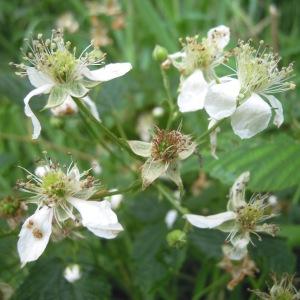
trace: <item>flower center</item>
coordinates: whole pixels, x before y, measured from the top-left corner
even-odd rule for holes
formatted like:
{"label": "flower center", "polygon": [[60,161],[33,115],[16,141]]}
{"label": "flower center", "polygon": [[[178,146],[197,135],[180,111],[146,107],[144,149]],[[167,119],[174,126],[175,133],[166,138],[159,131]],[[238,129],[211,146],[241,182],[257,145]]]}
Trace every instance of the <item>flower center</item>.
{"label": "flower center", "polygon": [[238,216],[237,220],[242,229],[249,231],[250,231],[254,230],[256,225],[262,218],[264,214],[263,215],[263,210],[254,204],[247,204],[247,205],[241,208],[239,208],[237,212]]}
{"label": "flower center", "polygon": [[182,134],[178,131],[173,130],[173,131],[168,132],[164,130],[157,129],[157,131],[152,141],[152,145],[151,154],[154,160],[161,160],[165,162],[170,162],[177,158],[179,153],[182,149],[185,140]]}
{"label": "flower center", "polygon": [[65,174],[63,172],[59,171],[49,171],[43,178],[43,180],[41,186],[43,193],[56,202],[65,199],[65,198],[68,193],[69,189],[69,181]]}

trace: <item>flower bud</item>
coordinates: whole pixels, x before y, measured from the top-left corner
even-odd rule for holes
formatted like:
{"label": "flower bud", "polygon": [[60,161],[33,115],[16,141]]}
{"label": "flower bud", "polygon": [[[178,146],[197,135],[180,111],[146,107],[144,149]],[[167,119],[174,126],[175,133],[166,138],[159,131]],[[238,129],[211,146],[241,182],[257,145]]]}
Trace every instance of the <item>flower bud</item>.
{"label": "flower bud", "polygon": [[168,55],[168,53],[167,49],[159,45],[156,45],[153,51],[152,55],[154,60],[159,61],[157,62],[161,62],[167,59]]}
{"label": "flower bud", "polygon": [[177,229],[168,233],[167,237],[166,237],[168,245],[171,247],[177,248],[181,248],[185,245],[186,241],[186,234],[184,231]]}

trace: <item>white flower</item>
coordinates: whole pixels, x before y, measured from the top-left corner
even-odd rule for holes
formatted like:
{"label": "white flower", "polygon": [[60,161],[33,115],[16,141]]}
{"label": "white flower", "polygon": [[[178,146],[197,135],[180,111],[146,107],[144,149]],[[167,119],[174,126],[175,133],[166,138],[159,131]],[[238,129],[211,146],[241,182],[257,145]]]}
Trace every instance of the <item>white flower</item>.
{"label": "white flower", "polygon": [[239,259],[247,253],[246,249],[248,244],[251,240],[250,234],[253,233],[258,236],[258,232],[264,232],[274,236],[277,230],[276,226],[272,224],[262,223],[266,220],[274,216],[274,215],[265,210],[269,206],[265,202],[266,197],[254,197],[247,203],[245,200],[245,185],[249,180],[250,172],[245,172],[238,177],[231,189],[227,206],[227,211],[218,214],[207,216],[203,216],[192,214],[185,215],[185,216],[189,223],[199,228],[215,228],[229,233],[228,238],[233,246],[230,249],[230,256],[234,259]]}
{"label": "white flower", "polygon": [[198,40],[198,36],[192,37],[187,37],[182,43],[183,47],[182,52],[179,52],[169,55],[169,59],[172,63],[181,73],[181,81],[179,89],[178,104],[180,112],[189,112],[203,109],[209,82],[217,78],[213,69],[224,61],[224,57],[223,50],[229,42],[230,36],[230,32],[229,28],[223,25],[208,30],[207,38],[203,38],[201,42]]}
{"label": "white flower", "polygon": [[37,139],[40,134],[41,128],[40,123],[28,104],[32,97],[42,94],[50,94],[45,108],[52,110],[53,114],[58,115],[76,113],[77,107],[71,97],[80,98],[91,110],[94,116],[99,119],[98,113],[95,105],[87,95],[90,89],[100,83],[105,82],[124,75],[133,68],[130,63],[121,63],[109,64],[97,70],[89,70],[89,66],[102,65],[104,58],[103,53],[97,49],[87,52],[92,45],[88,46],[77,59],[75,56],[75,48],[70,50],[70,42],[65,42],[61,31],[53,31],[51,39],[43,40],[42,35],[38,35],[38,39],[29,44],[30,51],[24,56],[25,64],[15,65],[22,70],[16,74],[23,76],[27,75],[31,83],[35,88],[24,98],[25,110],[25,115],[32,119],[33,129],[33,139]]}
{"label": "white flower", "polygon": [[73,283],[81,278],[81,274],[80,267],[78,264],[71,264],[66,267],[64,271],[64,277],[68,282]]}
{"label": "white flower", "polygon": [[220,83],[213,83],[208,89],[204,106],[210,117],[216,120],[220,120],[227,117],[231,117],[231,125],[235,134],[242,138],[250,138],[267,128],[272,116],[272,110],[274,113],[273,123],[279,128],[284,121],[282,103],[271,94],[281,92],[295,88],[294,84],[288,81],[291,75],[293,68],[291,64],[286,68],[278,69],[279,58],[271,53],[267,53],[265,49],[255,49],[248,43],[241,42],[236,50],[237,79],[228,77],[221,78]]}
{"label": "white flower", "polygon": [[165,222],[167,226],[168,229],[171,229],[176,220],[178,216],[178,212],[174,209],[168,211],[165,217]]}
{"label": "white flower", "polygon": [[155,180],[159,177],[164,174],[176,184],[180,188],[182,188],[182,182],[179,169],[179,161],[187,158],[192,155],[196,148],[196,143],[192,142],[190,137],[182,134],[178,131],[174,130],[170,131],[162,130],[156,127],[156,131],[152,140],[151,143],[139,141],[127,141],[132,151],[136,154],[143,157],[148,158],[142,167],[142,172],[143,188],[145,188],[151,184]]}
{"label": "white flower", "polygon": [[53,220],[60,228],[66,220],[70,219],[74,221],[77,219],[73,207],[79,212],[82,225],[99,237],[110,239],[115,238],[123,228],[118,221],[116,214],[112,211],[110,203],[105,200],[100,202],[87,200],[97,191],[97,184],[92,177],[85,172],[81,174],[76,166],[70,165],[65,173],[58,165],[50,163],[44,168],[48,171],[41,176],[30,174],[30,181],[25,183],[20,183],[21,190],[32,194],[33,195],[29,200],[29,202],[37,204],[38,207],[34,214],[25,221],[19,234],[18,251],[22,265],[23,266],[28,262],[38,259],[45,249],[48,243],[52,230]]}

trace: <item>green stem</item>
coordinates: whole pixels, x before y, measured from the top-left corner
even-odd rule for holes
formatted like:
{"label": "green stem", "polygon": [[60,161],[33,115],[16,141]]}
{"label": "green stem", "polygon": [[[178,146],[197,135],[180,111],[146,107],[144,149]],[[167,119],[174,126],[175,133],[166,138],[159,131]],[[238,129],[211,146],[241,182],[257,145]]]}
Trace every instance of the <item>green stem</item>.
{"label": "green stem", "polygon": [[83,112],[84,116],[89,118],[97,128],[104,132],[107,137],[116,144],[122,149],[123,149],[129,154],[135,158],[141,158],[132,152],[128,144],[124,141],[120,139],[111,131],[104,125],[103,125],[101,121],[97,120],[86,107],[82,102],[81,100],[77,98],[73,98],[80,110]]}
{"label": "green stem", "polygon": [[174,115],[175,105],[174,105],[171,93],[170,85],[168,77],[165,70],[161,67],[161,73],[163,81],[163,85],[166,92],[167,100],[169,107],[170,111],[167,123],[166,129],[170,129],[173,121]]}
{"label": "green stem", "polygon": [[209,135],[210,135],[211,131],[212,132],[223,123],[225,119],[223,119],[218,121],[217,121],[215,125],[214,125],[209,129],[201,135],[196,139],[196,142],[199,143]]}
{"label": "green stem", "polygon": [[155,186],[160,193],[161,191],[161,193],[171,204],[180,214],[184,215],[188,213],[188,210],[180,205],[180,203],[174,197],[167,188],[159,183],[158,182]]}

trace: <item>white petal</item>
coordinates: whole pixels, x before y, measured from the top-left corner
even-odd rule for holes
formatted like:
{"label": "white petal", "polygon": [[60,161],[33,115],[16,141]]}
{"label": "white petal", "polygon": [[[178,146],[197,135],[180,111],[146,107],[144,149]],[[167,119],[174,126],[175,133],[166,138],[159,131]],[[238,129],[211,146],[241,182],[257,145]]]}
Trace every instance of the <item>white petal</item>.
{"label": "white petal", "polygon": [[142,167],[142,172],[143,188],[145,188],[150,185],[153,181],[159,177],[164,173],[165,173],[168,167],[168,165],[161,161],[157,161],[150,159],[148,159],[144,164]]}
{"label": "white petal", "polygon": [[173,227],[173,225],[176,220],[178,216],[178,212],[174,209],[168,211],[165,217],[165,222],[167,226],[169,229]]}
{"label": "white petal", "polygon": [[227,210],[235,211],[239,208],[245,205],[246,205],[245,198],[245,196],[246,186],[250,179],[250,173],[251,172],[247,171],[243,173],[235,180],[235,181],[230,191],[228,204],[227,205]]}
{"label": "white petal", "polygon": [[230,78],[231,79],[225,78],[227,79],[222,79],[221,83],[214,83],[209,86],[206,97],[204,106],[206,111],[213,119],[218,120],[225,118],[231,115],[235,112],[237,102],[237,98],[239,94],[240,90],[240,84],[238,80]]}
{"label": "white petal", "polygon": [[38,166],[35,170],[34,172],[36,176],[40,177],[41,178],[45,176],[50,170],[50,167],[47,165],[40,165],[42,166]]}
{"label": "white petal", "polygon": [[33,67],[27,67],[26,70],[27,74],[31,84],[35,87],[37,88],[42,86],[45,85],[49,84],[53,85],[54,84],[50,77]]}
{"label": "white petal", "polygon": [[283,112],[283,108],[281,102],[275,97],[271,95],[265,95],[273,109],[274,109],[275,114],[273,122],[277,127],[280,127],[282,124],[284,120]]}
{"label": "white petal", "polygon": [[74,165],[70,171],[68,172],[68,176],[71,180],[80,181],[80,172],[77,166],[78,165]]}
{"label": "white petal", "polygon": [[83,71],[83,75],[89,79],[94,81],[105,82],[124,75],[132,69],[132,65],[129,63],[113,63],[105,66],[104,67],[97,70],[90,71],[89,69],[85,68]]}
{"label": "white petal", "polygon": [[232,245],[227,245],[223,247],[224,254],[231,260],[235,260],[237,261],[242,259],[247,255],[248,251],[247,247],[250,241],[250,239],[248,238],[243,238],[239,236],[237,236],[231,241]]}
{"label": "white petal", "polygon": [[228,45],[230,38],[230,28],[226,26],[222,25],[220,25],[216,27],[209,30],[207,35],[209,40],[214,43],[215,43],[217,47],[221,50],[222,50]]}
{"label": "white petal", "polygon": [[24,111],[26,116],[30,118],[31,118],[33,126],[33,133],[32,137],[33,139],[37,139],[40,134],[41,128],[40,122],[38,120],[32,111],[29,105],[29,101],[30,101],[32,97],[39,95],[43,93],[49,93],[49,92],[52,87],[53,86],[48,84],[39,87],[31,91],[24,99],[24,105],[25,103]]}
{"label": "white petal", "polygon": [[68,266],[67,266],[64,271],[64,277],[68,282],[72,283],[80,279],[81,278],[81,274],[80,267],[78,264],[73,264]]}
{"label": "white petal", "polygon": [[33,215],[26,219],[24,223],[20,232],[17,247],[21,262],[23,267],[26,263],[37,260],[44,251],[49,241],[52,229],[53,209],[45,206],[40,209],[36,211]]}
{"label": "white petal", "polygon": [[236,112],[232,115],[231,119],[231,123],[234,133],[243,139],[250,138],[267,128],[271,118],[271,108],[260,96],[256,94],[252,94],[252,96],[248,99],[236,109]]}
{"label": "white petal", "polygon": [[183,60],[186,56],[186,53],[184,52],[178,52],[168,55],[169,60],[170,60],[174,67],[180,70],[183,68]]}
{"label": "white petal", "polygon": [[193,154],[194,153],[197,146],[197,144],[193,142],[190,143],[192,144],[187,144],[184,150],[178,153],[178,156],[180,160],[183,160],[187,158]]}
{"label": "white petal", "polygon": [[207,91],[208,85],[205,79],[201,70],[195,70],[192,74],[182,81],[179,94],[177,103],[181,112],[189,112],[198,110],[203,109],[205,98]]}
{"label": "white petal", "polygon": [[150,157],[151,153],[151,147],[152,147],[151,143],[141,141],[137,141],[133,140],[131,141],[127,141],[132,151],[136,154],[143,157]]}
{"label": "white petal", "polygon": [[100,119],[98,111],[96,105],[91,99],[89,96],[86,96],[81,99],[86,103],[84,104],[87,104],[89,106],[91,113],[95,118],[96,119],[99,121],[100,121]]}
{"label": "white petal", "polygon": [[175,161],[175,162],[169,164],[169,165],[166,171],[166,176],[170,179],[181,189],[183,188],[183,185],[181,177],[179,168],[179,164]]}
{"label": "white petal", "polygon": [[89,230],[99,237],[108,238],[113,238],[117,236],[119,232],[123,230],[122,226],[118,221],[117,215],[112,211],[110,203],[108,201],[104,200],[100,202],[96,201],[89,201],[72,198],[68,201],[78,210],[81,215],[82,220],[82,224]]}
{"label": "white petal", "polygon": [[235,213],[231,211],[221,213],[217,214],[208,216],[203,216],[192,214],[186,214],[185,216],[188,221],[189,222],[193,225],[199,228],[214,228],[230,220],[232,220],[236,218],[236,214]]}

